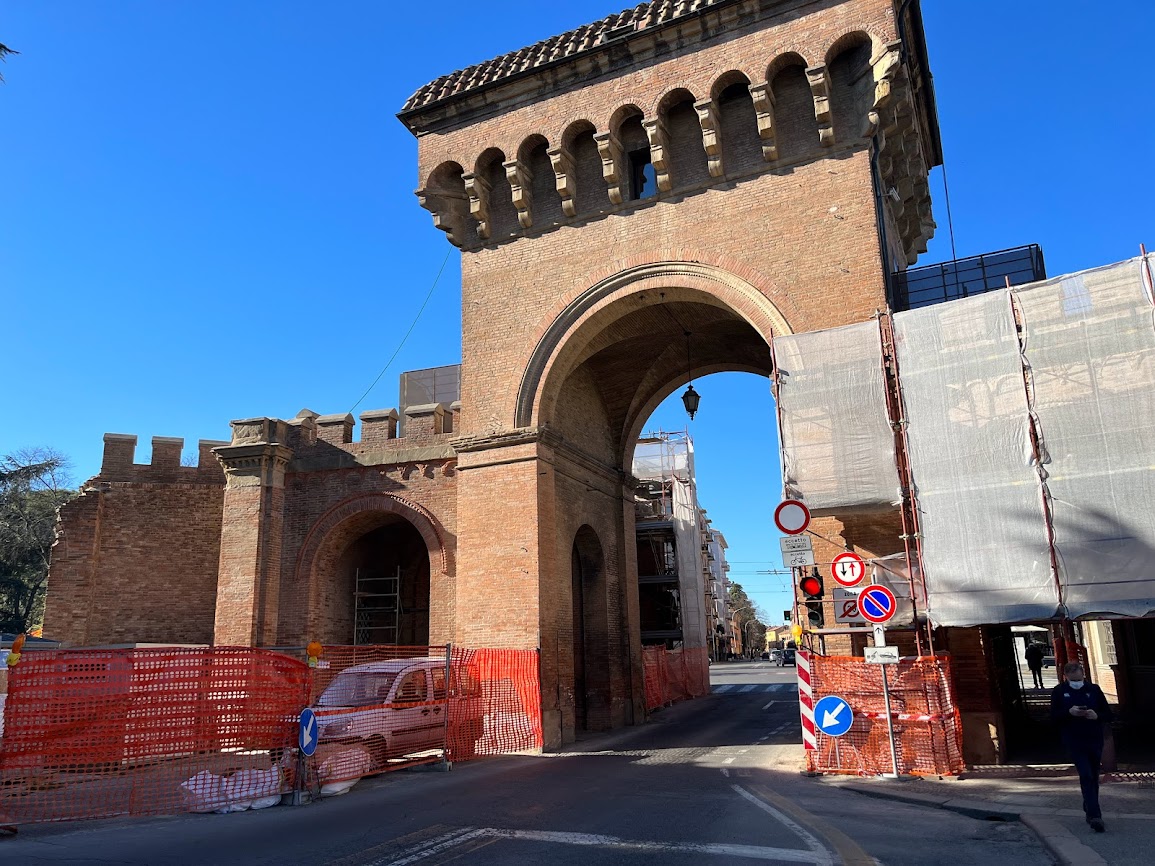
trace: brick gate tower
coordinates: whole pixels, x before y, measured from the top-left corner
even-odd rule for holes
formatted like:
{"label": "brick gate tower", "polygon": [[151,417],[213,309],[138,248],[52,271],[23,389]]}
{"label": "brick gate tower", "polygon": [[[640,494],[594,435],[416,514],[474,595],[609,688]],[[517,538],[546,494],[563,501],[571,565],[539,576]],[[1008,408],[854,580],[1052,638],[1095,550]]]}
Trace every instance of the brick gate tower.
{"label": "brick gate tower", "polygon": [[[572,739],[576,731],[629,724],[643,715],[631,458],[640,429],[657,405],[693,376],[728,370],[770,374],[770,336],[863,321],[888,304],[888,275],[914,262],[934,230],[926,175],[942,160],[918,1],[913,0],[655,0],[510,54],[444,76],[416,91],[399,115],[419,144],[419,201],[462,254],[463,344],[460,427],[456,428],[458,511],[455,641],[474,646],[541,647],[546,744]],[[861,526],[860,548],[879,555],[897,550],[898,534],[859,514],[827,515],[823,535],[846,541]],[[728,412],[742,424],[739,407],[711,406],[707,394],[702,412]],[[777,461],[767,453],[755,468],[735,464],[734,472],[760,471]]]}

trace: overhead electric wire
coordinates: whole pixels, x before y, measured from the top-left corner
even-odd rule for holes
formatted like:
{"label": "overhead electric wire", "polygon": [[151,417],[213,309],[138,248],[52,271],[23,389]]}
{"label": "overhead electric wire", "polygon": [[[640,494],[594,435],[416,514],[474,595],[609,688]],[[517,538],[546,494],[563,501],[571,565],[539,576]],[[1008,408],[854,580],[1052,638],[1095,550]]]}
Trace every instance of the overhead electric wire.
{"label": "overhead electric wire", "polygon": [[370,385],[350,409],[350,413],[357,408],[373,389],[391,365],[404,346],[419,320],[439,282],[441,276],[453,250],[451,249],[447,253],[427,294],[413,321],[394,352],[387,362]]}

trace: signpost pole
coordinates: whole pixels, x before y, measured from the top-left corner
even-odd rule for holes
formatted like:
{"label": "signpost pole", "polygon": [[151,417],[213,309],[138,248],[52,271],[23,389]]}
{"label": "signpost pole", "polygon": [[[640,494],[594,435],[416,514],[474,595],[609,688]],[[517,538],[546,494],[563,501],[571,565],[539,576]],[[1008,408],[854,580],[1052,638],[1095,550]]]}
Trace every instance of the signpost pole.
{"label": "signpost pole", "polygon": [[450,770],[452,766],[450,759],[449,726],[450,699],[453,685],[451,661],[452,649],[452,643],[447,643],[445,647],[445,687],[443,712],[444,716],[443,745],[441,767],[445,770]]}
{"label": "signpost pole", "polygon": [[[892,770],[891,777],[897,779],[899,776],[894,734],[894,729],[888,682],[888,665],[884,664],[881,667],[884,703],[887,725],[888,741],[890,750]],[[874,639],[876,647],[886,645],[884,628],[880,625],[876,625],[874,629]]]}

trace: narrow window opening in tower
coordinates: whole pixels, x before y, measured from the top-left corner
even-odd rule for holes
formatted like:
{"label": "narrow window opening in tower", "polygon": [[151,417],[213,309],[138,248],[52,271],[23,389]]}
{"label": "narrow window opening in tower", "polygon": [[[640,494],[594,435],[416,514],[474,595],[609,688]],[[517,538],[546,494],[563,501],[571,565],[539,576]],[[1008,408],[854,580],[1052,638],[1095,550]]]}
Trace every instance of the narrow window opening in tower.
{"label": "narrow window opening in tower", "polygon": [[657,192],[656,173],[651,161],[650,151],[647,149],[634,151],[629,154],[630,174],[630,197],[633,201],[653,197]]}

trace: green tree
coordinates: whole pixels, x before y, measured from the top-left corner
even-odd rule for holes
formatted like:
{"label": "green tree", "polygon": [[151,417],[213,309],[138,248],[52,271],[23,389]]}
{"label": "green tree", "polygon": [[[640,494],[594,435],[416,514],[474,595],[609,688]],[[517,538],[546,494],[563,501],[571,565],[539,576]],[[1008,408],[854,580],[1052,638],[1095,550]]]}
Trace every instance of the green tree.
{"label": "green tree", "polygon": [[63,455],[48,449],[29,449],[0,457],[0,631],[19,633],[28,631],[42,624],[50,552],[54,539],[58,508],[77,493],[68,489],[67,462]]}
{"label": "green tree", "polygon": [[[765,645],[765,636],[767,628],[764,621],[769,618],[756,603],[751,600],[740,584],[731,582],[729,586],[730,606],[733,612],[737,630],[742,634],[742,645],[748,649],[754,648],[760,651]],[[749,628],[746,623],[754,623]]]}
{"label": "green tree", "polygon": [[[6,60],[7,56],[18,54],[19,52],[9,48],[1,42],[0,44],[0,60]],[[0,75],[0,82],[4,82],[3,75]]]}

